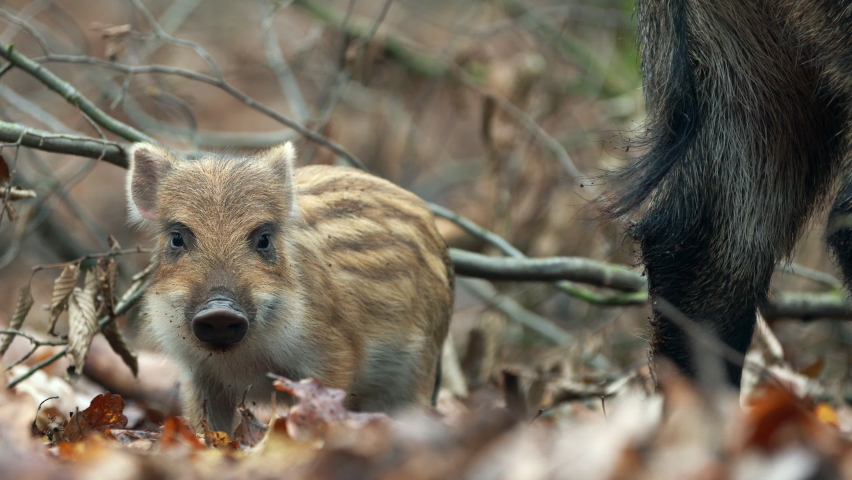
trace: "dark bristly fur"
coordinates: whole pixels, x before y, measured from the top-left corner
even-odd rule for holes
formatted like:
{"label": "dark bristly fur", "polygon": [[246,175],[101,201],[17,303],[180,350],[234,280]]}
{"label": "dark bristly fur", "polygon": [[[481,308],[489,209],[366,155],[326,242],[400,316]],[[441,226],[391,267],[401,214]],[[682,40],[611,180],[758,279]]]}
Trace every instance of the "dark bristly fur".
{"label": "dark bristly fur", "polygon": [[[652,297],[664,297],[689,317],[699,322],[739,352],[745,352],[753,335],[756,308],[766,299],[773,264],[789,254],[814,210],[837,192],[841,173],[848,170],[852,100],[852,0],[638,0],[637,6],[647,113],[646,133],[640,140],[646,152],[629,167],[613,174],[613,188],[604,198],[609,216],[618,217],[635,211],[648,202],[647,210],[632,230],[647,270]],[[852,281],[852,182],[847,179],[832,210],[826,237],[850,285]],[[695,375],[695,365],[683,331],[655,311],[651,352],[672,359],[684,373]],[[738,386],[741,366],[728,365],[728,378]]]}

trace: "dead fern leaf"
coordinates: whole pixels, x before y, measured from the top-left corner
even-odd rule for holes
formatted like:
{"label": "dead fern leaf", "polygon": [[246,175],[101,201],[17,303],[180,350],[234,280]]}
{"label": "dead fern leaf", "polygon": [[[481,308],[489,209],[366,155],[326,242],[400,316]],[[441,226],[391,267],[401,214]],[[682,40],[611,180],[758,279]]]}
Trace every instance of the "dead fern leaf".
{"label": "dead fern leaf", "polygon": [[80,272],[78,264],[70,264],[64,267],[59,277],[55,280],[51,303],[48,330],[49,334],[55,335],[54,330],[59,316],[68,306],[68,300],[76,284]]}
{"label": "dead fern leaf", "polygon": [[112,349],[121,357],[124,362],[131,370],[134,376],[138,376],[138,362],[136,354],[131,350],[119,328],[115,319],[103,327],[102,331]]}
{"label": "dead fern leaf", "polygon": [[[31,292],[29,284],[20,289],[17,305],[9,326],[9,329],[14,330],[19,330],[22,325],[34,302]],[[0,344],[0,357],[6,353],[14,338],[13,334],[4,335]]]}
{"label": "dead fern leaf", "polygon": [[90,270],[86,272],[85,289],[74,288],[68,300],[69,319],[68,352],[71,359],[71,364],[68,369],[69,376],[72,380],[77,378],[81,373],[93,338],[99,330],[99,325],[95,303],[95,298],[97,294],[97,282],[94,271]]}

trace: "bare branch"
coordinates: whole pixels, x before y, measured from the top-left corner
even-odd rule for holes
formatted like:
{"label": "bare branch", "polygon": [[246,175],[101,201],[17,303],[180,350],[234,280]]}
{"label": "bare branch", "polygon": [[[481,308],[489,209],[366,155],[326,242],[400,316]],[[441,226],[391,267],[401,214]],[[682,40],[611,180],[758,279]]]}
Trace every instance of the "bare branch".
{"label": "bare branch", "polygon": [[24,126],[19,124],[0,121],[0,141],[16,144],[51,152],[62,153],[103,160],[126,169],[127,163],[123,149],[120,143],[77,135],[65,134],[57,134]]}
{"label": "bare branch", "polygon": [[93,120],[108,130],[130,141],[145,141],[156,143],[154,139],[131,127],[115,119],[104,112],[95,105],[70,84],[57,76],[38,63],[17,52],[11,44],[0,49],[0,55],[11,63],[35,77],[49,88],[59,94],[71,104],[76,106]]}
{"label": "bare branch", "polygon": [[461,275],[492,280],[513,281],[549,281],[566,280],[580,282],[630,292],[640,291],[645,285],[647,281],[639,274],[617,266],[585,258],[571,257],[521,258],[494,257],[452,248],[450,252],[457,273]]}
{"label": "bare branch", "polygon": [[828,293],[814,293],[784,292],[775,294],[768,304],[761,308],[761,312],[768,321],[781,318],[790,318],[802,320],[831,319],[852,319],[852,304],[843,292],[838,292]]}
{"label": "bare branch", "polygon": [[188,40],[180,39],[171,36],[167,31],[163,29],[154,17],[144,6],[140,0],[130,0],[131,4],[144,16],[152,29],[156,37],[169,43],[188,47],[195,51],[206,62],[217,79],[223,80],[223,76],[217,64],[210,54],[200,44]]}
{"label": "bare branch", "polygon": [[264,12],[265,17],[261,26],[264,49],[268,64],[275,74],[291,109],[296,115],[300,122],[304,124],[310,121],[310,114],[298,84],[280,48],[276,30],[272,27],[277,12],[280,7],[270,6],[269,11]]}
{"label": "bare branch", "polygon": [[789,274],[799,276],[824,285],[834,290],[838,290],[842,288],[842,284],[837,278],[832,275],[794,263],[781,263],[776,266],[776,270]]}
{"label": "bare branch", "polygon": [[4,98],[15,108],[26,114],[53,131],[59,133],[77,133],[51,114],[36,104],[5,85],[0,84],[0,95]]}
{"label": "bare branch", "polygon": [[[454,222],[470,234],[495,246],[507,255],[515,259],[526,259],[525,255],[500,236],[480,226],[466,218],[439,205],[427,202],[428,206],[434,214]],[[565,280],[554,283],[555,287],[567,294],[593,304],[613,306],[640,305],[647,303],[647,293],[643,291],[637,291],[625,294],[609,295],[597,293],[577,286]],[[471,270],[467,272],[474,276],[482,276],[474,273],[477,270]],[[601,272],[597,275],[602,277],[609,274]],[[625,269],[623,270],[631,275],[638,275]],[[612,266],[613,269],[621,269],[624,267]],[[485,257],[489,259],[493,257]]]}
{"label": "bare branch", "polygon": [[493,245],[502,251],[505,255],[516,258],[525,258],[524,254],[500,236],[478,225],[472,221],[442,206],[430,202],[426,202],[433,214],[451,221],[455,223],[470,234],[487,242]]}
{"label": "bare branch", "polygon": [[454,74],[462,83],[485,97],[494,101],[499,107],[518,121],[556,157],[563,168],[570,176],[577,178],[587,177],[576,166],[565,148],[555,139],[551,136],[530,116],[507,99],[490,88],[480,83],[459,66],[454,65],[450,68]]}
{"label": "bare branch", "polygon": [[[392,35],[387,35],[382,38],[384,52],[397,60],[411,72],[428,77],[438,77],[445,76],[448,72],[449,68],[446,62],[437,59],[430,55],[422,53],[412,48],[409,42]],[[344,22],[323,2],[312,0],[294,0],[294,4],[305,10],[322,22],[332,28],[338,29],[343,28],[343,33],[351,37],[363,40],[369,36],[370,28],[364,19],[349,18]]]}
{"label": "bare branch", "polygon": [[[29,24],[27,20],[21,18],[4,9],[0,9],[0,17],[2,17],[10,23],[23,30],[27,31],[36,41],[45,54],[49,53],[49,48],[48,43],[44,36]],[[8,41],[12,38],[4,38],[3,41]]]}
{"label": "bare branch", "polygon": [[89,64],[121,72],[134,74],[143,73],[156,73],[174,75],[209,84],[217,87],[248,106],[291,128],[311,141],[329,148],[352,165],[363,170],[368,170],[361,160],[338,144],[320,134],[310,130],[301,124],[260,103],[223,80],[212,77],[189,70],[163,65],[131,66],[104,61],[96,58],[84,56],[51,55],[38,60],[56,62]]}

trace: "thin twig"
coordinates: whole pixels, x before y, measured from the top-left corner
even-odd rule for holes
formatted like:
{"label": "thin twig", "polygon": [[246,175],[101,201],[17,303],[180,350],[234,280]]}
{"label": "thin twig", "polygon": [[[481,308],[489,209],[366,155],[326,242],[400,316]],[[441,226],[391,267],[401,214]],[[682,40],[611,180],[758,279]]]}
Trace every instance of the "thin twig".
{"label": "thin twig", "polygon": [[24,96],[19,94],[7,86],[0,84],[0,95],[4,98],[16,109],[26,114],[55,132],[62,133],[79,134],[54,116]]}
{"label": "thin twig", "polygon": [[108,62],[96,58],[84,56],[50,55],[37,60],[42,61],[89,64],[125,73],[154,73],[174,75],[209,84],[219,88],[251,108],[260,112],[291,128],[311,141],[329,148],[352,165],[363,170],[368,170],[361,160],[338,144],[322,135],[312,131],[298,122],[260,103],[223,80],[181,68],[163,65],[132,66]]}
{"label": "thin twig", "polygon": [[206,62],[216,78],[223,81],[223,76],[217,64],[210,54],[198,43],[183,39],[173,37],[163,29],[154,17],[144,6],[139,0],[130,0],[131,4],[144,16],[152,29],[156,37],[169,43],[188,47],[195,51]]}
{"label": "thin twig", "polygon": [[799,276],[827,286],[834,290],[840,290],[843,286],[841,282],[834,276],[821,271],[806,267],[802,265],[794,263],[780,263],[776,266],[776,270],[789,274]]}
{"label": "thin twig", "polygon": [[300,89],[294,75],[282,53],[279,44],[276,30],[272,27],[280,6],[271,6],[269,10],[264,12],[265,17],[261,26],[262,38],[267,62],[277,77],[281,90],[288,102],[291,109],[301,123],[306,124],[310,121],[310,114]]}
{"label": "thin twig", "polygon": [[497,292],[491,284],[487,281],[465,278],[460,278],[459,283],[466,289],[493,307],[499,310],[513,320],[537,332],[546,338],[559,345],[572,345],[576,343],[576,339],[570,334],[562,329],[546,318],[529,311],[512,299]]}
{"label": "thin twig", "polygon": [[52,90],[59,94],[71,104],[76,106],[96,122],[108,130],[130,141],[147,141],[155,144],[155,140],[132,127],[121,122],[108,115],[95,105],[70,84],[57,76],[41,65],[16,51],[12,45],[0,47],[0,55],[7,60],[36,78]]}
{"label": "thin twig", "polygon": [[85,255],[70,261],[46,265],[37,265],[32,267],[32,271],[34,272],[46,269],[58,268],[62,268],[70,264],[75,264],[87,261],[87,260],[96,259],[119,256],[138,253],[152,253],[152,249],[146,249],[138,246],[134,248],[119,250],[114,250],[106,252]]}
{"label": "thin twig", "polygon": [[19,143],[24,146],[50,152],[70,154],[95,159],[102,158],[103,160],[123,168],[127,168],[127,161],[122,147],[119,143],[85,136],[68,134],[58,134],[24,126],[20,124],[0,121],[0,142]]}
{"label": "thin twig", "polygon": [[67,345],[67,340],[39,340],[31,335],[19,330],[11,329],[0,329],[0,334],[20,336],[30,341],[31,347],[28,352],[6,367],[7,371],[22,363],[31,357],[39,347],[46,346],[58,346]]}
{"label": "thin twig", "polygon": [[[46,55],[50,51],[48,42],[41,33],[30,25],[27,20],[21,18],[4,9],[0,9],[0,15],[10,23],[24,30],[32,36]],[[6,41],[12,40],[9,37]]]}
{"label": "thin twig", "polygon": [[481,95],[494,101],[499,107],[518,121],[554,155],[567,173],[576,179],[586,177],[575,164],[566,150],[558,141],[551,136],[529,115],[510,101],[487,86],[479,82],[463,69],[456,65],[451,65],[451,70],[454,74],[463,84],[476,91]]}

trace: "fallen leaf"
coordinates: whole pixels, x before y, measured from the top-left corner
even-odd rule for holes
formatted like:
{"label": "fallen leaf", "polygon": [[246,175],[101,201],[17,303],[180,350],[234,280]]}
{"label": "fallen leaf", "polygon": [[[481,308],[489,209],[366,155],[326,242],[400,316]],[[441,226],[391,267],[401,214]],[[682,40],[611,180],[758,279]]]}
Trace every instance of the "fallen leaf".
{"label": "fallen leaf", "polygon": [[828,404],[824,402],[820,402],[816,407],[814,412],[818,419],[827,424],[837,427],[839,427],[839,418],[837,412]]}
{"label": "fallen leaf", "polygon": [[238,411],[240,416],[240,420],[234,432],[234,439],[241,448],[248,448],[256,445],[262,440],[266,433],[267,425],[257,419],[257,417],[243,404],[238,407]]}
{"label": "fallen leaf", "polygon": [[70,418],[62,433],[63,439],[68,442],[77,442],[93,431],[104,432],[108,429],[114,428],[121,429],[125,428],[127,424],[127,418],[123,415],[124,401],[120,395],[111,394],[108,392],[95,397],[87,408]]}
{"label": "fallen leaf", "polygon": [[287,432],[293,438],[299,440],[309,440],[319,438],[323,435],[329,424],[342,422],[348,415],[343,403],[347,395],[343,390],[325,387],[318,379],[310,378],[295,382],[284,377],[269,375],[276,380],[272,383],[276,389],[291,394],[296,400],[296,404],[291,407],[287,419]]}
{"label": "fallen leaf", "polygon": [[193,428],[188,425],[185,420],[179,417],[170,417],[165,420],[160,438],[160,446],[164,449],[173,448],[177,446],[183,446],[195,450],[205,449],[205,445],[196,436]]}
{"label": "fallen leaf", "polygon": [[111,428],[106,433],[122,445],[141,450],[149,450],[156,442],[160,440],[160,433],[146,430],[131,430],[115,428]]}
{"label": "fallen leaf", "polygon": [[206,416],[202,420],[202,426],[204,433],[205,444],[209,447],[220,448],[225,447],[229,447],[231,442],[228,433],[221,431],[212,431],[209,427]]}
{"label": "fallen leaf", "polygon": [[812,379],[816,379],[819,377],[825,366],[825,361],[822,357],[813,363],[800,370],[799,374],[800,373]]}

